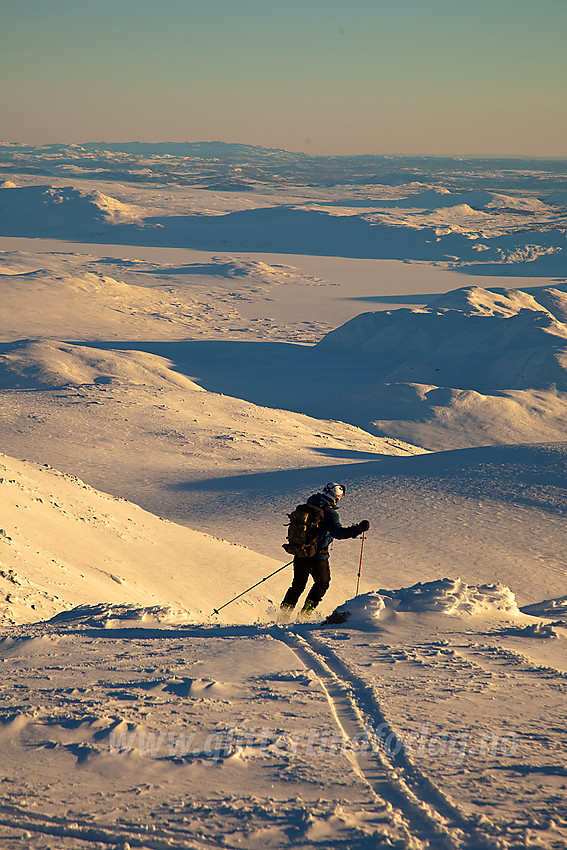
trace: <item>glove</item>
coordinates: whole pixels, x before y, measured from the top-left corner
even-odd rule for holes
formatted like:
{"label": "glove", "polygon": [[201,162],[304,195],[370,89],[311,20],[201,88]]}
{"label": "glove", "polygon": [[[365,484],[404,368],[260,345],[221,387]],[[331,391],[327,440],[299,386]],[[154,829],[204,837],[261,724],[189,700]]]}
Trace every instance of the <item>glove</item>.
{"label": "glove", "polygon": [[369,530],[370,526],[368,520],[362,520],[356,527],[356,536],[360,535],[360,534]]}

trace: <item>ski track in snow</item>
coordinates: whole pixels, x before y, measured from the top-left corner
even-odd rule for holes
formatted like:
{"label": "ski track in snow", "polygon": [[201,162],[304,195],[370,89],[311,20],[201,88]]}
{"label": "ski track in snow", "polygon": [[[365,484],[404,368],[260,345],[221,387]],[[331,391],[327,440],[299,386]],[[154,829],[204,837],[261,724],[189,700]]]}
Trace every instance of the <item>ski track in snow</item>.
{"label": "ski track in snow", "polygon": [[486,845],[486,837],[471,820],[466,818],[404,754],[402,747],[397,755],[392,755],[398,748],[395,733],[368,684],[361,679],[324,644],[308,633],[298,634],[284,628],[278,637],[288,645],[306,667],[312,668],[322,684],[337,725],[348,740],[356,739],[377,722],[385,725],[393,747],[384,748],[379,741],[373,741],[371,754],[351,755],[350,760],[379,800],[385,801],[396,811],[405,831],[409,847],[456,848],[471,845],[470,840],[477,841],[477,846]]}
{"label": "ski track in snow", "polygon": [[[485,814],[468,814],[443,792],[432,776],[420,769],[407,750],[391,716],[394,709],[387,701],[385,710],[371,683],[356,673],[327,643],[308,630],[297,631],[283,627],[278,635],[319,678],[329,701],[334,718],[342,734],[352,741],[377,726],[384,731],[372,740],[371,749],[350,756],[355,770],[359,771],[378,799],[387,802],[397,814],[406,831],[408,845],[444,848],[512,847],[525,846],[518,833],[518,818],[511,824],[498,823]],[[566,670],[535,662],[522,652],[491,643],[460,645],[454,642],[445,647],[439,642],[428,640],[425,644],[406,647],[381,645],[384,658],[434,667],[436,680],[444,666],[451,680],[469,675],[479,689],[492,680],[514,679],[516,687],[565,692]],[[524,711],[521,720],[517,718],[519,740],[527,745],[529,763],[487,764],[487,771],[513,771],[519,775],[540,774],[566,776],[567,770],[553,745],[554,715],[544,719]],[[567,834],[563,828],[561,835],[537,846],[564,847]],[[564,806],[559,802],[553,814],[546,815],[553,826],[553,817],[564,824]],[[549,757],[557,759],[554,764],[539,764],[541,760],[549,761]],[[487,743],[486,752],[494,751],[494,737],[491,745]],[[475,752],[472,746],[469,750],[471,759]]]}
{"label": "ski track in snow", "polygon": [[[316,624],[136,628],[114,622],[96,626],[70,620],[20,626],[0,646],[6,688],[0,711],[2,743],[39,757],[37,781],[13,761],[0,809],[0,845],[7,850],[54,847],[36,842],[43,836],[58,837],[57,850],[78,850],[83,847],[139,847],[151,850],[218,847],[239,848],[319,847],[372,848],[384,845],[413,850],[508,850],[528,846],[564,848],[567,822],[552,792],[540,800],[548,824],[522,817],[522,801],[508,791],[502,812],[497,810],[500,787],[492,790],[496,798],[493,811],[469,811],[474,789],[458,802],[444,792],[445,766],[418,760],[406,746],[407,720],[400,711],[407,691],[434,689],[436,710],[427,718],[448,728],[452,710],[443,703],[448,682],[455,693],[495,693],[497,713],[503,711],[515,687],[542,690],[543,700],[564,691],[566,672],[504,645],[505,628],[492,633],[495,640],[477,643],[479,632],[446,640],[431,634],[385,643],[361,632],[363,643],[355,643],[357,632],[338,628],[321,630]],[[256,743],[243,748],[257,752],[240,755],[238,746],[213,755],[203,750],[180,755],[149,749],[132,763],[130,751],[112,756],[133,772],[137,796],[125,806],[131,792],[112,788],[88,792],[94,803],[87,816],[82,799],[65,800],[66,789],[38,793],[51,763],[65,764],[72,784],[109,766],[108,743],[113,730],[149,731],[153,741],[174,722],[207,730],[245,717],[262,718],[282,737],[304,734],[305,720],[317,727],[326,716],[336,725],[344,746],[327,757],[318,753],[315,762],[292,749],[289,758],[270,745],[261,757]],[[549,735],[559,718],[533,715],[527,707],[519,727],[530,761],[520,752],[516,761],[464,763],[464,786],[486,781],[486,771],[514,771],[520,783],[537,774],[567,775]],[[253,795],[264,771],[294,784],[319,775],[326,797],[317,804],[307,796],[275,800]],[[241,793],[211,797],[210,771],[234,790],[228,771],[235,768],[250,796]],[[203,792],[183,785],[184,771],[203,770]],[[355,799],[336,804],[337,787],[352,790]],[[162,770],[181,770],[161,788]],[[221,670],[241,677],[238,682],[219,681]],[[19,768],[28,778],[21,788],[12,784]],[[345,832],[324,835],[337,820]],[[388,680],[388,667],[400,667],[398,679]],[[555,757],[554,765],[542,764],[542,755]],[[380,664],[378,680],[367,668]],[[297,663],[289,672],[288,650]],[[334,776],[342,777],[335,789],[329,787]],[[502,774],[504,784],[517,781]]]}

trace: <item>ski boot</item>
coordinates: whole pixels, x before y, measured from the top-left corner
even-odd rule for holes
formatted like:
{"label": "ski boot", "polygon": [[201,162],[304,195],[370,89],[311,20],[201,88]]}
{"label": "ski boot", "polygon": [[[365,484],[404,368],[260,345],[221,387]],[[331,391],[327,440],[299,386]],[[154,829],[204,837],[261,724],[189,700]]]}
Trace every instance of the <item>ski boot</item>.
{"label": "ski boot", "polygon": [[307,621],[314,610],[316,606],[310,599],[306,599],[306,600],[300,613],[298,619],[303,622]]}

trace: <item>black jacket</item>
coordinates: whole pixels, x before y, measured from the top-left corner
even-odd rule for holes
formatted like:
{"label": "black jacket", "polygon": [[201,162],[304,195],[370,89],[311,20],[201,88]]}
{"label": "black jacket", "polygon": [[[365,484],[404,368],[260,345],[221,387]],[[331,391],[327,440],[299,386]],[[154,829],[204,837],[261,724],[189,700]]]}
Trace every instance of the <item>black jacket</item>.
{"label": "black jacket", "polygon": [[343,527],[339,519],[338,511],[333,502],[324,493],[316,493],[308,498],[307,504],[314,505],[323,509],[325,513],[324,518],[323,529],[319,536],[317,544],[317,552],[314,557],[318,559],[328,559],[329,555],[328,549],[333,539],[347,539],[356,537],[359,532],[358,525],[354,525],[349,527]]}

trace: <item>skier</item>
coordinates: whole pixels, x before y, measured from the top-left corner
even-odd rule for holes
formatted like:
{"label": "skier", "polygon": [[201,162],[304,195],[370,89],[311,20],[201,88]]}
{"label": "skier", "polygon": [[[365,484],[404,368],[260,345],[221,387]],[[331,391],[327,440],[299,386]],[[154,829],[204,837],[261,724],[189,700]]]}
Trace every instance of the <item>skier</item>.
{"label": "skier", "polygon": [[343,539],[354,538],[369,529],[369,520],[364,520],[357,524],[347,527],[342,527],[338,514],[338,504],[347,491],[344,485],[331,482],[326,485],[323,490],[309,497],[306,504],[316,506],[324,511],[317,540],[315,556],[309,557],[302,557],[295,555],[293,563],[294,573],[292,583],[285,595],[280,607],[284,615],[289,615],[297,603],[311,574],[314,581],[300,613],[300,618],[306,620],[317,606],[328,589],[331,579],[329,563],[329,546],[333,539]]}

